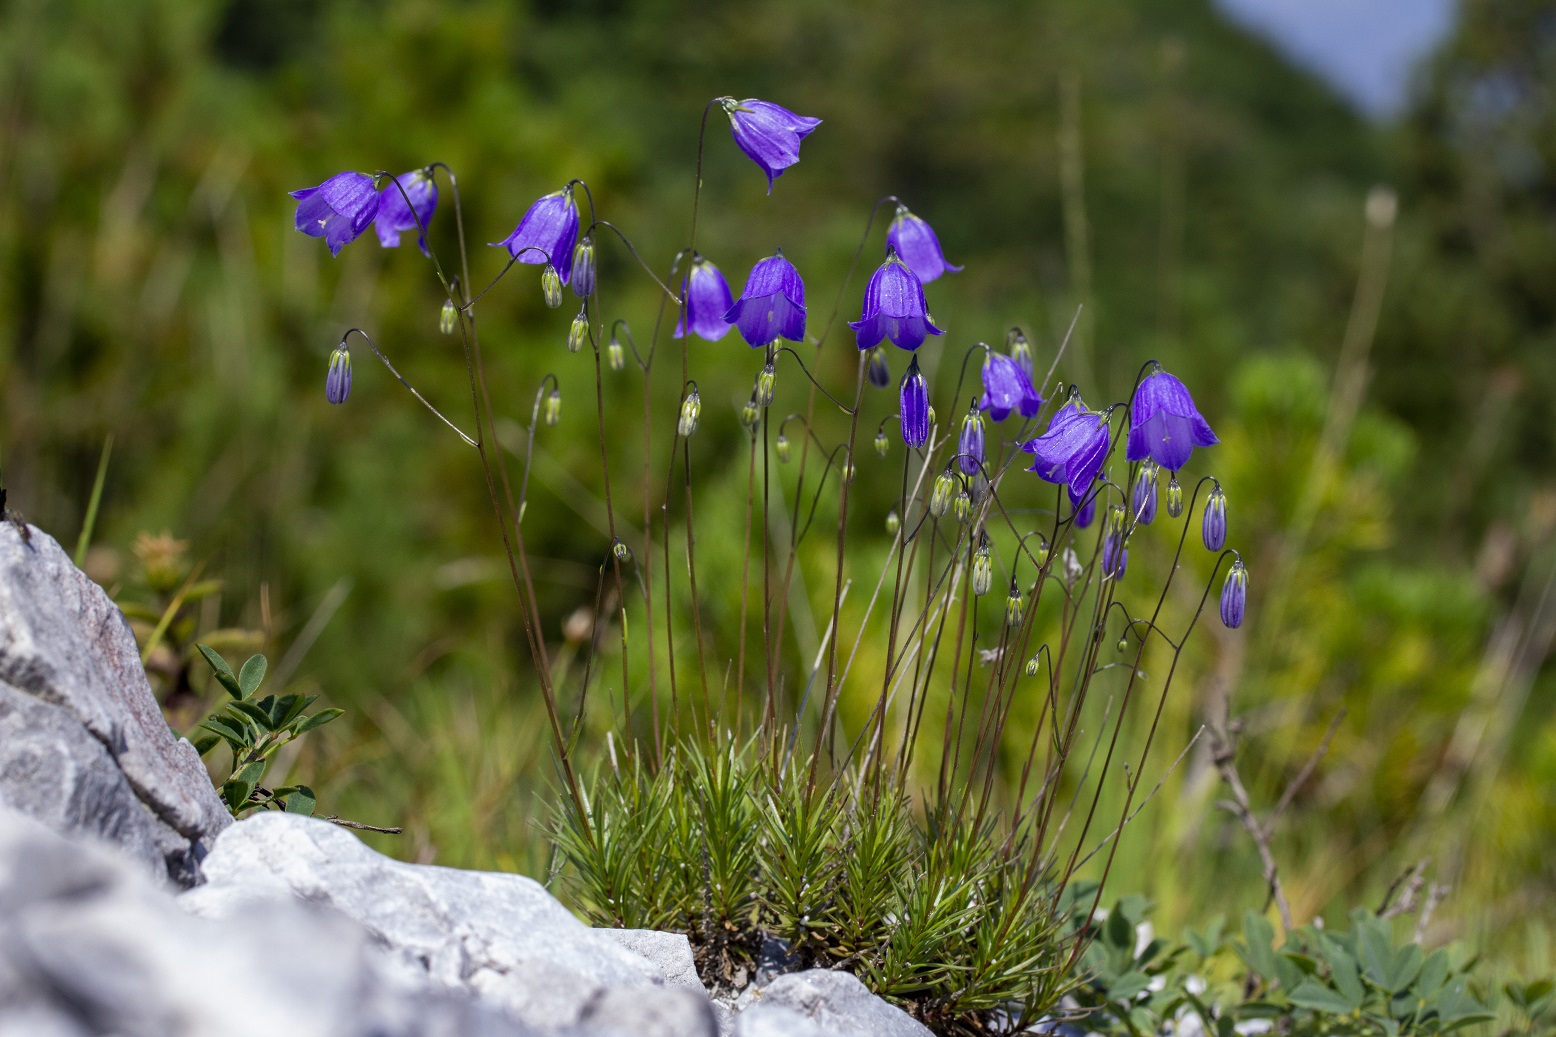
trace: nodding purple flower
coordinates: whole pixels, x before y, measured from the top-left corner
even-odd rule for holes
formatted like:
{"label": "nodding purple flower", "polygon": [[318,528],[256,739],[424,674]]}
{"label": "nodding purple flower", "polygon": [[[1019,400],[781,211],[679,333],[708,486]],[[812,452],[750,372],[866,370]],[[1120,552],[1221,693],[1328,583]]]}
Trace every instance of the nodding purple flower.
{"label": "nodding purple flower", "polygon": [[1202,540],[1207,550],[1219,551],[1225,547],[1227,535],[1226,497],[1218,484],[1210,494],[1203,512],[1202,527]]}
{"label": "nodding purple flower", "polygon": [[1156,516],[1158,504],[1157,479],[1157,468],[1152,462],[1146,462],[1139,469],[1132,491],[1131,510],[1134,521],[1142,525],[1150,525]]}
{"label": "nodding purple flower", "polygon": [[1121,506],[1110,507],[1107,528],[1103,538],[1101,563],[1104,576],[1117,580],[1122,579],[1127,568],[1128,554],[1126,534],[1127,519]]}
{"label": "nodding purple flower", "polygon": [[349,396],[352,383],[350,350],[343,344],[336,347],[331,354],[326,382],[326,396],[329,402],[336,405],[343,404]]}
{"label": "nodding purple flower", "polygon": [[912,269],[901,260],[895,251],[889,251],[886,260],[871,277],[864,296],[861,319],[848,325],[857,332],[858,347],[862,350],[877,346],[885,337],[904,350],[916,350],[925,340],[926,336],[944,334],[930,320],[922,284]]}
{"label": "nodding purple flower", "polygon": [[1247,572],[1241,560],[1236,559],[1228,573],[1222,592],[1220,602],[1220,613],[1223,624],[1228,628],[1237,629],[1243,621],[1245,613],[1247,588]]}
{"label": "nodding purple flower", "polygon": [[964,418],[959,435],[958,452],[957,460],[963,472],[970,476],[980,472],[985,456],[985,429],[982,416],[977,407],[973,405]]}
{"label": "nodding purple flower", "polygon": [[374,220],[378,213],[380,198],[374,186],[374,179],[366,174],[348,171],[336,174],[318,186],[289,192],[299,202],[295,215],[295,228],[309,236],[323,237],[333,256],[338,255],[343,246],[359,237]]}
{"label": "nodding purple flower", "polygon": [[871,384],[878,388],[885,388],[889,385],[890,379],[889,365],[883,351],[880,347],[874,347],[869,353],[867,360],[867,376]]}
{"label": "nodding purple flower", "polygon": [[928,393],[925,380],[921,372],[915,354],[901,382],[899,419],[904,442],[910,448],[916,449],[924,446],[928,439],[930,429]]}
{"label": "nodding purple flower", "polygon": [[[1074,510],[1073,520],[1076,528],[1088,528],[1094,520],[1096,511],[1097,495],[1093,494],[1087,496],[1078,508]],[[1076,503],[1072,499],[1072,508]]]}
{"label": "nodding purple flower", "polygon": [[936,233],[928,223],[899,203],[895,216],[887,231],[887,244],[913,271],[922,283],[928,283],[949,272],[960,272],[964,267],[951,264],[946,260]]}
{"label": "nodding purple flower", "polygon": [[539,198],[530,206],[513,232],[504,240],[491,244],[495,247],[505,247],[513,258],[520,263],[555,266],[563,285],[569,284],[572,276],[574,251],[579,229],[579,211],[569,186]]}
{"label": "nodding purple flower", "polygon": [[800,116],[776,104],[756,99],[737,100],[726,96],[718,100],[730,120],[734,139],[743,152],[765,172],[769,181],[769,195],[775,179],[788,167],[799,162],[800,142],[822,123],[820,119]]}
{"label": "nodding purple flower", "polygon": [[778,249],[773,256],[759,261],[751,270],[741,296],[724,314],[723,321],[737,327],[749,345],[756,347],[765,346],[779,338],[800,342],[804,340],[806,313],[803,283],[797,271]]}
{"label": "nodding purple flower", "polygon": [[573,255],[573,273],[571,286],[574,294],[580,298],[586,298],[593,294],[596,286],[596,273],[593,237],[586,235],[580,239],[575,247]]}
{"label": "nodding purple flower", "polygon": [[1133,398],[1126,456],[1132,463],[1150,458],[1162,467],[1175,472],[1186,464],[1195,446],[1206,447],[1217,443],[1218,439],[1197,409],[1187,389],[1181,381],[1158,366],[1140,382]]}
{"label": "nodding purple flower", "polygon": [[1072,504],[1079,503],[1099,473],[1108,452],[1110,440],[1106,412],[1092,412],[1086,409],[1078,394],[1073,394],[1070,401],[1055,414],[1044,434],[1022,445],[1022,449],[1035,456],[1031,469],[1045,481],[1056,484],[1066,484]]}
{"label": "nodding purple flower", "polygon": [[996,422],[1003,421],[1013,410],[1027,418],[1035,417],[1044,402],[1033,386],[1029,375],[1013,359],[988,349],[982,368],[984,394],[978,406]]}
{"label": "nodding purple flower", "polygon": [[730,326],[724,319],[733,304],[732,294],[725,278],[716,266],[699,255],[694,255],[689,273],[683,281],[684,310],[673,332],[675,338],[684,337],[688,326],[692,333],[707,341],[719,341],[729,332]]}
{"label": "nodding purple flower", "polygon": [[382,247],[399,247],[401,232],[416,231],[418,235],[418,244],[423,254],[431,256],[424,235],[435,212],[438,200],[438,191],[434,178],[427,169],[420,169],[397,176],[379,191],[379,203],[374,225]]}

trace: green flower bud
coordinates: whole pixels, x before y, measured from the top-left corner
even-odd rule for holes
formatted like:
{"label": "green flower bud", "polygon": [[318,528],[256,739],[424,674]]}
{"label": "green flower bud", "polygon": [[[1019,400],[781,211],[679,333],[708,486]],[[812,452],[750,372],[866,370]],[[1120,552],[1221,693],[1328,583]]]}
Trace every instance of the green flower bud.
{"label": "green flower bud", "polygon": [[949,511],[956,489],[957,480],[948,467],[934,481],[928,507],[931,515],[937,518],[941,518]]}
{"label": "green flower bud", "polygon": [[607,362],[611,370],[619,372],[624,369],[625,362],[624,357],[624,350],[617,336],[613,334],[607,345]]}
{"label": "green flower bud", "polygon": [[544,403],[543,416],[545,424],[552,427],[556,426],[560,420],[562,398],[559,388],[554,388],[547,397]]}
{"label": "green flower bud", "polygon": [[889,440],[884,431],[878,431],[874,439],[874,445],[875,451],[880,458],[886,458],[889,452],[890,446]]}
{"label": "green flower bud", "polygon": [[1035,677],[1039,674],[1041,667],[1040,660],[1040,656],[1034,655],[1025,663],[1025,674],[1030,677]]}
{"label": "green flower bud", "polygon": [[775,446],[775,451],[777,458],[780,463],[787,463],[790,455],[790,445],[788,439],[783,433],[779,433],[776,439]]}
{"label": "green flower bud", "polygon": [[963,488],[957,494],[953,502],[953,512],[958,522],[965,523],[969,519],[972,508],[972,502],[971,497],[967,489]]}
{"label": "green flower bud", "polygon": [[841,472],[842,477],[844,484],[851,484],[854,479],[856,472],[855,466],[850,457],[844,461]]}
{"label": "green flower bud", "polygon": [[972,569],[971,586],[974,595],[981,596],[989,592],[992,586],[993,571],[991,551],[986,534],[982,534],[979,546],[975,552]]}
{"label": "green flower bud", "polygon": [[936,412],[932,404],[928,409],[927,418],[928,416],[928,422],[931,427],[935,426],[937,422]]}
{"label": "green flower bud", "polygon": [[578,353],[587,340],[589,332],[589,322],[584,311],[580,310],[571,323],[567,340],[567,347],[570,353]]}
{"label": "green flower bud", "polygon": [[456,328],[458,312],[452,300],[445,300],[441,310],[439,323],[440,331],[445,335],[452,334]]}
{"label": "green flower bud", "polygon": [[561,305],[562,297],[562,285],[559,273],[554,266],[548,263],[544,267],[541,277],[541,284],[544,300],[548,308],[556,309]]}
{"label": "green flower bud", "polygon": [[773,363],[769,362],[764,367],[757,377],[756,386],[756,392],[757,402],[764,407],[771,405],[775,396],[776,373]]}
{"label": "green flower bud", "polygon": [[1182,487],[1174,474],[1170,479],[1166,489],[1166,508],[1169,516],[1173,518],[1181,517],[1184,509],[1184,500]]}
{"label": "green flower bud", "polygon": [[900,528],[900,518],[896,509],[892,508],[888,513],[885,524],[886,530],[890,536],[895,536],[898,532]]}
{"label": "green flower bud", "polygon": [[1041,569],[1047,562],[1050,555],[1050,547],[1046,540],[1040,538],[1038,546],[1034,552],[1037,566]]}
{"label": "green flower bud", "polygon": [[1006,604],[1006,622],[1010,627],[1020,626],[1024,613],[1024,604],[1021,590],[1013,578]]}
{"label": "green flower bud", "polygon": [[617,560],[624,563],[630,562],[633,556],[631,551],[627,544],[618,537],[613,540],[612,550]]}
{"label": "green flower bud", "polygon": [[741,409],[740,418],[741,425],[754,435],[760,426],[760,412],[754,400],[748,400]]}
{"label": "green flower bud", "polygon": [[678,434],[684,438],[689,438],[697,432],[700,416],[700,397],[694,384],[684,399],[681,408],[678,423]]}
{"label": "green flower bud", "polygon": [[1117,643],[1117,650],[1121,653],[1127,650],[1128,644],[1127,635],[1125,635],[1120,637]]}
{"label": "green flower bud", "polygon": [[1028,341],[1019,327],[1012,327],[1007,335],[1006,350],[1010,357],[1031,376],[1032,370],[1032,355]]}

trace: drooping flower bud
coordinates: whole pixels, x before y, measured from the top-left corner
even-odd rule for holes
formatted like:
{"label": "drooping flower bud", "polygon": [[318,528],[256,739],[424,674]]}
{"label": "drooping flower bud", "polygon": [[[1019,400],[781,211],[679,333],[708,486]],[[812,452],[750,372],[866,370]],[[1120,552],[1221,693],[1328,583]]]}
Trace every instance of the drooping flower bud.
{"label": "drooping flower bud", "polygon": [[1006,605],[1006,624],[1012,627],[1019,626],[1024,614],[1024,604],[1021,589],[1013,577]]}
{"label": "drooping flower bud", "polygon": [[889,452],[890,446],[889,439],[883,430],[878,430],[874,438],[874,445],[875,451],[879,457],[883,459],[887,457]]}
{"label": "drooping flower bud", "polygon": [[1050,546],[1047,540],[1039,536],[1039,544],[1034,553],[1036,564],[1040,569],[1047,564],[1050,555]]}
{"label": "drooping flower bud", "polygon": [[1247,586],[1247,572],[1241,560],[1237,558],[1229,571],[1222,591],[1220,603],[1220,613],[1223,624],[1230,629],[1236,629],[1241,625],[1245,613]]}
{"label": "drooping flower bud", "polygon": [[1202,539],[1207,550],[1218,551],[1224,548],[1227,536],[1226,496],[1218,484],[1212,491],[1204,509],[1202,524]]}
{"label": "drooping flower bud", "polygon": [[927,412],[928,422],[931,427],[935,426],[937,422],[937,416],[934,407],[930,405]]}
{"label": "drooping flower bud", "polygon": [[618,337],[613,333],[607,345],[607,363],[611,370],[619,372],[625,368],[624,349]]}
{"label": "drooping flower bud", "polygon": [[944,517],[950,509],[953,497],[956,491],[957,480],[948,466],[934,481],[928,505],[928,509],[931,515],[936,518]]}
{"label": "drooping flower bud", "polygon": [[787,463],[790,456],[790,445],[786,436],[780,432],[777,437],[775,443],[775,451],[777,458],[780,463]]}
{"label": "drooping flower bud", "polygon": [[612,547],[614,555],[619,562],[630,562],[633,556],[630,547],[618,537],[614,539]]}
{"label": "drooping flower bud", "polygon": [[1122,579],[1127,566],[1128,554],[1126,535],[1128,520],[1123,507],[1115,505],[1110,508],[1102,546],[1102,570],[1105,577],[1117,580]]}
{"label": "drooping flower bud", "polygon": [[559,388],[553,388],[545,400],[543,411],[543,418],[546,425],[553,427],[559,423],[561,411],[562,397]]}
{"label": "drooping flower bud", "polygon": [[768,362],[759,374],[756,381],[756,397],[759,405],[764,407],[772,405],[775,393],[776,375],[775,367],[772,362]]}
{"label": "drooping flower bud", "polygon": [[678,421],[678,434],[684,438],[689,438],[697,432],[700,416],[700,396],[694,383],[682,403]]}
{"label": "drooping flower bud", "polygon": [[889,384],[891,379],[889,365],[882,347],[878,346],[869,350],[867,365],[867,377],[871,384],[878,388],[886,388]]}
{"label": "drooping flower bud", "polygon": [[1026,372],[1029,378],[1033,373],[1033,361],[1029,342],[1019,327],[1012,327],[1007,335],[1006,350],[1011,359]]}
{"label": "drooping flower bud", "polygon": [[1170,517],[1175,518],[1181,516],[1184,509],[1183,488],[1174,474],[1169,481],[1166,494],[1167,500],[1167,511]]}
{"label": "drooping flower bud", "polygon": [[1067,546],[1064,551],[1062,557],[1066,586],[1072,588],[1083,572],[1083,567],[1076,552],[1072,548]]}
{"label": "drooping flower bud", "polygon": [[890,536],[895,536],[900,529],[900,518],[896,508],[892,508],[889,512],[886,518],[885,525],[886,530]]}
{"label": "drooping flower bud", "polygon": [[586,298],[594,293],[596,281],[594,246],[591,236],[583,236],[574,248],[571,284],[572,291],[580,298]]}
{"label": "drooping flower bud", "polygon": [[544,300],[548,308],[556,309],[560,306],[562,299],[562,282],[560,274],[554,266],[548,263],[542,271],[541,284]]}
{"label": "drooping flower bud", "polygon": [[985,429],[982,415],[974,403],[964,418],[960,431],[957,460],[963,472],[969,475],[977,474],[981,469],[985,454]]}
{"label": "drooping flower bud", "polygon": [[968,521],[972,508],[972,500],[969,491],[964,487],[955,496],[952,507],[954,516],[959,523],[964,523]]}
{"label": "drooping flower bud", "polygon": [[1140,466],[1132,491],[1131,512],[1134,521],[1142,525],[1149,525],[1156,517],[1158,501],[1157,486],[1157,466],[1152,462],[1147,461]]}
{"label": "drooping flower bud", "polygon": [[1117,650],[1121,653],[1127,650],[1128,644],[1127,635],[1121,635],[1116,646]]}
{"label": "drooping flower bud", "polygon": [[589,322],[585,312],[582,308],[571,323],[567,340],[567,348],[570,353],[578,353],[587,340],[589,333]]}
{"label": "drooping flower bud", "polygon": [[748,400],[742,407],[740,415],[741,425],[754,435],[760,426],[760,411],[754,400]]}
{"label": "drooping flower bud", "polygon": [[1034,655],[1025,663],[1025,674],[1030,677],[1035,677],[1040,673],[1041,663],[1039,655]]}
{"label": "drooping flower bud", "polygon": [[971,579],[971,588],[974,595],[981,596],[989,592],[992,586],[993,570],[991,552],[986,533],[981,535],[980,544],[974,554]]}
{"label": "drooping flower bud", "polygon": [[1094,520],[1095,516],[1097,496],[1093,494],[1088,496],[1074,514],[1074,523],[1077,528],[1088,528]]}
{"label": "drooping flower bud", "polygon": [[902,380],[900,394],[899,422],[904,442],[911,450],[923,447],[928,442],[930,423],[927,387],[915,354]]}
{"label": "drooping flower bud", "polygon": [[441,309],[439,323],[439,327],[442,334],[449,335],[453,333],[457,325],[457,309],[452,300],[445,300]]}
{"label": "drooping flower bud", "polygon": [[856,472],[856,466],[850,457],[844,460],[841,471],[842,480],[844,484],[851,484],[855,478]]}
{"label": "drooping flower bud", "polygon": [[349,396],[352,382],[350,352],[342,343],[333,350],[330,357],[326,383],[326,397],[331,404],[343,404]]}

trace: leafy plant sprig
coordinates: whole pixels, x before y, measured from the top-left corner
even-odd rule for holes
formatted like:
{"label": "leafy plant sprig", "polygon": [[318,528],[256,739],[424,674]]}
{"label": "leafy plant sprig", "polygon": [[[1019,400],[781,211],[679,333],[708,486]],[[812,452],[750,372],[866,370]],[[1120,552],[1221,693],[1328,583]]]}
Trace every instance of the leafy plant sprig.
{"label": "leafy plant sprig", "polygon": [[278,809],[312,816],[318,799],[311,788],[303,784],[270,789],[260,784],[276,752],[303,735],[338,718],[345,711],[332,707],[309,715],[304,713],[318,697],[298,694],[256,696],[267,671],[267,660],[262,654],[251,655],[236,674],[222,655],[203,643],[196,648],[212,667],[215,678],[233,699],[197,726],[203,733],[193,743],[202,757],[224,741],[232,751],[232,769],[219,790],[223,800],[236,817],[255,809]]}

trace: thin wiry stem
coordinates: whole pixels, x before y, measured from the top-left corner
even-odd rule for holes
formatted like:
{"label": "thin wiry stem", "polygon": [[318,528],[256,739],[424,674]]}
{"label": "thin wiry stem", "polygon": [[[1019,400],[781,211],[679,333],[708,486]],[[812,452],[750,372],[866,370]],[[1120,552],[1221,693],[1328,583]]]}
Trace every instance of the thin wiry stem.
{"label": "thin wiry stem", "polygon": [[352,333],[360,336],[396,379],[421,403],[460,437],[468,446],[477,447],[477,441],[467,434],[433,405],[423,397],[421,393],[404,378],[363,329],[352,327],[343,334],[341,341],[343,346]]}

